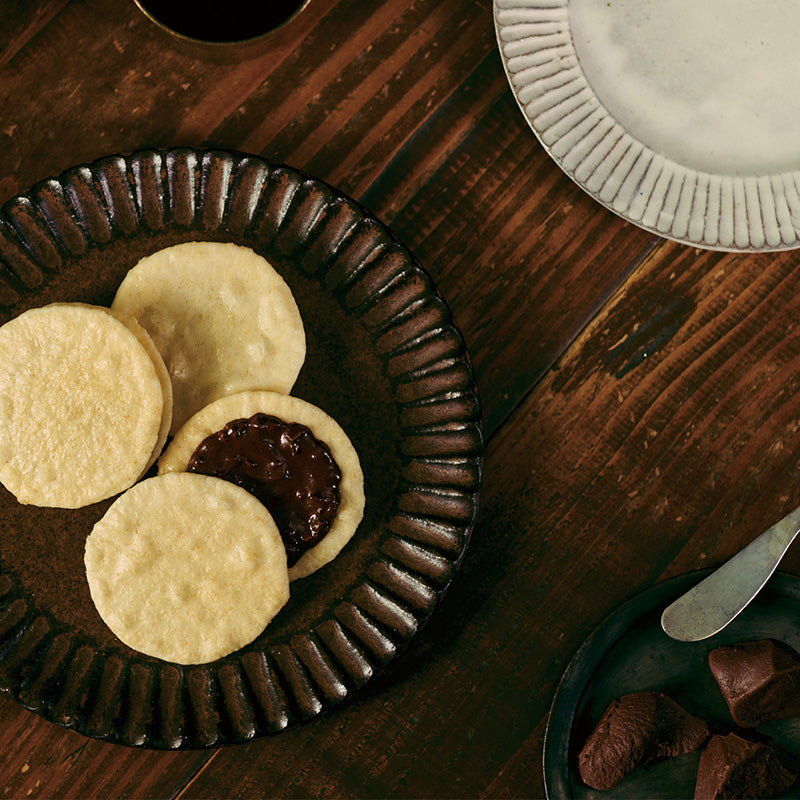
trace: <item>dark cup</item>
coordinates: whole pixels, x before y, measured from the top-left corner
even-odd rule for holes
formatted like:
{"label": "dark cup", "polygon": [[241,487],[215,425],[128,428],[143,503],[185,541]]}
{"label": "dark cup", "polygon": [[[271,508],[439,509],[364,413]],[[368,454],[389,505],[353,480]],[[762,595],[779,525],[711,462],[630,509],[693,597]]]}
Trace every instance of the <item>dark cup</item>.
{"label": "dark cup", "polygon": [[258,41],[290,20],[309,0],[135,0],[136,5],[148,18],[165,31],[190,42],[222,48],[226,46],[251,44]]}

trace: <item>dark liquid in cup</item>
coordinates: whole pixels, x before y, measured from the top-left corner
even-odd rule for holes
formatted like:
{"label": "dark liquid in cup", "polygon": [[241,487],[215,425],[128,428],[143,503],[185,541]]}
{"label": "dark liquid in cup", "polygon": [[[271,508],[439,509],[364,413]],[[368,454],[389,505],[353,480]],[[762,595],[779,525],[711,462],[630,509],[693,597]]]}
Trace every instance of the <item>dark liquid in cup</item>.
{"label": "dark liquid in cup", "polygon": [[215,0],[138,0],[142,8],[156,20],[177,33],[195,39],[214,42],[232,42],[250,39],[267,32],[282,24],[304,4],[303,0]]}

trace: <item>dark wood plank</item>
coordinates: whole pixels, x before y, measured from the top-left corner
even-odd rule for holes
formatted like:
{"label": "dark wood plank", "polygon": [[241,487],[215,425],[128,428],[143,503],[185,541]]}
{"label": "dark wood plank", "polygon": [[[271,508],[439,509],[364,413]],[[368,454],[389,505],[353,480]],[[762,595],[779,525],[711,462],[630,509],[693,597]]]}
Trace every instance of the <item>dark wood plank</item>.
{"label": "dark wood plank", "polygon": [[172,797],[210,757],[211,753],[203,751],[157,753],[104,743],[58,727],[25,710],[6,697],[0,697],[0,739],[3,756],[0,766],[0,793],[9,798],[41,797],[45,798],[128,797]]}
{"label": "dark wood plank", "polygon": [[4,4],[2,26],[0,26],[0,67],[5,67],[23,47],[29,46],[40,30],[51,22],[54,17],[62,10],[69,0],[11,0]]}
{"label": "dark wood plank", "polygon": [[[655,245],[654,238],[602,208],[563,175],[532,136],[507,91],[499,91],[496,96],[437,167],[435,172],[390,219],[394,231],[409,243],[432,274],[466,334],[483,399],[487,432],[491,434]],[[415,154],[423,161],[426,144],[435,147],[439,129],[459,123],[456,115],[432,122],[430,131],[415,140]],[[483,82],[486,70],[478,72],[478,82]],[[493,57],[488,65],[497,78]]]}

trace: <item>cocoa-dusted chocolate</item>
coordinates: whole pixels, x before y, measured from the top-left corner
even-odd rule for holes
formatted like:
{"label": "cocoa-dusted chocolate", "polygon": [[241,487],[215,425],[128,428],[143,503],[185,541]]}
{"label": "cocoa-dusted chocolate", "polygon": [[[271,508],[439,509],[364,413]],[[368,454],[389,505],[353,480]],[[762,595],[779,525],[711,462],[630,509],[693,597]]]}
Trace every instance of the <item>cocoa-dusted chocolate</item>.
{"label": "cocoa-dusted chocolate", "polygon": [[578,755],[578,768],[582,781],[590,787],[601,790],[611,790],[637,768],[662,758],[698,751],[710,734],[709,726],[702,720],[688,713],[681,705],[662,692],[642,691],[626,695],[612,701]]}
{"label": "cocoa-dusted chocolate", "polygon": [[246,489],[260,500],[274,518],[285,544],[289,566],[293,566],[304,552],[313,546],[327,534],[335,519],[339,503],[340,470],[327,445],[316,438],[307,426],[294,422],[287,422],[267,413],[257,413],[249,418],[232,420],[221,429],[205,438],[196,448],[188,464],[188,471],[219,477]]}
{"label": "cocoa-dusted chocolate", "polygon": [[773,798],[779,796],[796,782],[798,775],[787,754],[780,750],[768,741],[751,740],[735,733],[713,735],[701,756],[697,776],[694,796],[695,800],[727,800],[735,798]]}
{"label": "cocoa-dusted chocolate", "polygon": [[767,721],[792,717],[800,715],[800,655],[786,643],[767,638],[754,641],[718,647],[709,653],[709,665],[735,722],[745,728],[753,728]]}

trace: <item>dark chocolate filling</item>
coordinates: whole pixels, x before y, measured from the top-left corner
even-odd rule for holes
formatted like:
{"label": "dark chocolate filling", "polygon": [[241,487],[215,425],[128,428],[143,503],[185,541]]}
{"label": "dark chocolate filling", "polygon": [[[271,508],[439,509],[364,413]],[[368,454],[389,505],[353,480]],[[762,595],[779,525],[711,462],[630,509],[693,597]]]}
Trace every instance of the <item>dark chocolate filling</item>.
{"label": "dark chocolate filling", "polygon": [[294,565],[303,553],[318,543],[329,531],[337,514],[340,498],[341,472],[326,444],[316,439],[309,428],[297,422],[288,422],[264,413],[258,413],[247,419],[237,419],[229,422],[220,430],[206,437],[196,448],[189,462],[188,471],[218,477],[242,487],[259,499],[271,514],[283,538],[289,566]]}

